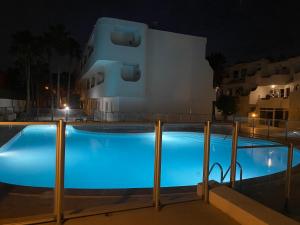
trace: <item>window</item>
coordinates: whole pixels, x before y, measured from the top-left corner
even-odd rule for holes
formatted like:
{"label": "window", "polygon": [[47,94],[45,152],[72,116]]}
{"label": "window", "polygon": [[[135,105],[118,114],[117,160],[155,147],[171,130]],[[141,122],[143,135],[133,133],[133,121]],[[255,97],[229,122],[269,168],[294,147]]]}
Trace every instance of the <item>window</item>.
{"label": "window", "polygon": [[243,87],[238,87],[235,91],[235,95],[237,95],[238,96],[243,95],[244,90]]}
{"label": "window", "polygon": [[104,82],[104,73],[102,72],[98,72],[97,75],[97,85],[99,85]]}
{"label": "window", "polygon": [[89,89],[90,87],[90,81],[91,80],[87,79],[86,88]]}
{"label": "window", "polygon": [[141,38],[138,32],[136,31],[131,30],[127,28],[122,27],[118,27],[112,32],[111,33],[111,41],[113,44],[127,46],[133,47],[137,47],[139,46],[141,42]]}
{"label": "window", "polygon": [[87,54],[89,58],[94,50],[93,46],[88,46],[87,50]]}
{"label": "window", "polygon": [[289,97],[290,93],[290,88],[286,88],[286,97]]}
{"label": "window", "polygon": [[236,79],[237,79],[239,75],[239,71],[235,70],[233,73],[233,78]]}
{"label": "window", "polygon": [[241,72],[241,78],[244,79],[247,74],[247,69],[242,69]]}
{"label": "window", "polygon": [[121,70],[121,76],[124,81],[136,82],[140,79],[141,75],[140,68],[139,70],[139,65],[125,64],[124,64]]}
{"label": "window", "polygon": [[92,77],[91,82],[91,87],[92,89],[95,85],[95,77]]}
{"label": "window", "polygon": [[278,96],[283,98],[284,96],[284,89],[280,89],[280,96]]}

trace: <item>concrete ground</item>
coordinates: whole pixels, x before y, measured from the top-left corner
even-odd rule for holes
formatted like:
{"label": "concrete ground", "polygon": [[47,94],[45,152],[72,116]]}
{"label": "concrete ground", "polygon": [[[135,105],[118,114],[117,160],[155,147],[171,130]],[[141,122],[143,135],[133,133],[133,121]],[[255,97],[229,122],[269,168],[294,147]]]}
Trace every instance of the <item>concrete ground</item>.
{"label": "concrete ground", "polygon": [[285,194],[285,173],[275,174],[277,175],[263,177],[259,178],[251,179],[243,181],[240,187],[238,183],[236,190],[249,197],[263,204],[268,207],[273,209],[279,212],[300,222],[300,193],[299,189],[300,185],[300,166],[298,166],[293,169],[291,180],[291,190],[290,199],[288,202],[287,208],[285,208],[286,197]]}
{"label": "concrete ground", "polygon": [[[178,225],[193,225],[197,224],[224,225],[234,225],[238,223],[233,220],[219,210],[208,204],[206,204],[201,200],[182,203],[177,203],[164,206],[160,211],[156,211],[155,208],[151,207],[125,211],[107,214],[77,218],[70,219],[65,221],[64,225],[84,225],[82,224],[91,225],[105,224],[114,225],[124,225],[128,224],[133,225],[163,225],[167,224]],[[47,223],[47,225],[55,225],[55,223]]]}
{"label": "concrete ground", "polygon": [[[64,224],[85,224],[89,225],[98,224],[116,224],[120,225],[125,224],[137,225],[148,224],[182,224],[186,225],[201,224],[222,224],[226,225],[233,224],[237,224],[235,221],[219,210],[212,206],[203,202],[196,194],[195,189],[191,192],[166,194],[162,193],[161,197],[162,207],[160,211],[156,211],[152,204],[152,197],[151,193],[145,194],[124,195],[108,196],[92,195],[86,196],[66,195],[64,203],[65,218],[67,218]],[[0,205],[0,224],[8,224],[31,220],[51,217],[53,195],[48,193],[43,197],[34,194],[30,195],[8,195]],[[49,225],[56,224],[55,223],[46,223]],[[12,218],[22,216],[24,218]],[[47,194],[49,198],[45,197]],[[42,213],[45,215],[40,215]]]}

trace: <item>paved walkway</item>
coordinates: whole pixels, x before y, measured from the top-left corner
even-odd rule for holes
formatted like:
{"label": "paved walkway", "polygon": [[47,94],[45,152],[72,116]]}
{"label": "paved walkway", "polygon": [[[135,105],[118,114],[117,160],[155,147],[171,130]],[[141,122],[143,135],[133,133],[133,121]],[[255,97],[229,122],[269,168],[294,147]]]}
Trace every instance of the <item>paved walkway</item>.
{"label": "paved walkway", "polygon": [[[153,207],[133,210],[126,211],[115,213],[93,216],[84,217],[80,218],[72,219],[65,221],[64,225],[77,225],[81,224],[88,225],[127,225],[125,224],[134,225],[165,225],[169,224],[176,225],[193,225],[197,224],[224,225],[234,225],[238,223],[233,220],[223,213],[209,204],[205,204],[202,200],[196,200],[198,201],[193,201],[182,203],[171,204],[164,207],[158,213]],[[55,223],[47,223],[47,225],[55,225]]]}

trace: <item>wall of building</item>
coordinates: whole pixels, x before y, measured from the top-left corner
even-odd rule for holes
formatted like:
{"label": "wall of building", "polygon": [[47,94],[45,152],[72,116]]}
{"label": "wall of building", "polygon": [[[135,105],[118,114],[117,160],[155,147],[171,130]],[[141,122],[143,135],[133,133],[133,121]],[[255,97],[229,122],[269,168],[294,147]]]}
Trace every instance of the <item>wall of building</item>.
{"label": "wall of building", "polygon": [[[86,110],[89,114],[95,109],[101,112],[155,113],[162,113],[171,114],[175,113],[198,114],[205,114],[207,118],[211,118],[212,102],[215,98],[215,93],[213,89],[213,72],[205,58],[206,44],[206,39],[204,38],[150,29],[144,24],[108,18],[101,18],[97,22],[84,54],[84,62],[82,66],[82,91],[81,100],[93,99],[94,104],[88,103],[84,105],[90,109]],[[97,85],[97,81],[100,76],[103,77],[103,81]]]}
{"label": "wall of building", "polygon": [[147,56],[147,76],[146,80],[147,106],[147,111],[159,112],[164,113],[168,112],[173,113],[188,113],[211,114],[212,104],[215,95],[212,85],[212,70],[205,58],[206,39],[198,37],[191,36],[156,30],[148,29]]}
{"label": "wall of building", "polygon": [[[295,57],[279,61],[272,61],[264,59],[252,62],[236,64],[226,69],[226,71],[222,84],[222,89],[224,93],[231,94],[235,96],[239,96],[240,101],[245,95],[249,97],[248,105],[249,113],[254,111],[252,106],[255,106],[255,110],[259,115],[262,114],[264,116],[269,115],[273,115],[272,118],[279,117],[284,120],[286,119],[291,120],[300,119],[300,112],[297,100],[299,101],[300,79],[300,57]],[[239,106],[239,110],[237,114],[244,115],[247,107],[244,100],[238,102]],[[243,92],[236,91],[238,90],[243,90]]]}
{"label": "wall of building", "polygon": [[296,90],[298,91],[294,91],[290,94],[289,101],[290,99],[289,116],[289,120],[300,120],[300,90]]}
{"label": "wall of building", "polygon": [[16,119],[16,114],[19,113],[24,112],[25,110],[26,101],[24,100],[6,99],[0,99],[0,118],[2,121],[5,120],[11,121]]}

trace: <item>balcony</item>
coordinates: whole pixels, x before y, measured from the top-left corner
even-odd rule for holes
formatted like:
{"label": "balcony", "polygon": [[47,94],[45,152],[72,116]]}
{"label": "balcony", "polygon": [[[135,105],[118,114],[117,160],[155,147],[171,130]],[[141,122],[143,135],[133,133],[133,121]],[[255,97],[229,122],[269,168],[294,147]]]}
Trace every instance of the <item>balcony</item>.
{"label": "balcony", "polygon": [[289,98],[275,98],[271,97],[273,98],[267,98],[259,99],[257,103],[257,104],[259,107],[260,108],[289,108],[289,102],[290,102]]}

